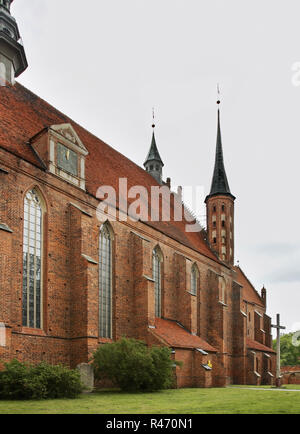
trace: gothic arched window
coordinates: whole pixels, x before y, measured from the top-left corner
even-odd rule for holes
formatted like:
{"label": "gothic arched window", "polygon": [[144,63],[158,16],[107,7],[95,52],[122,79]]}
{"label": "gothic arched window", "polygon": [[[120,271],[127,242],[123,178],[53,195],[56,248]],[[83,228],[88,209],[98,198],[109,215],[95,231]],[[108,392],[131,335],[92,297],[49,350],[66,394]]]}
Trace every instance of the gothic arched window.
{"label": "gothic arched window", "polygon": [[42,310],[43,300],[42,277],[42,261],[43,231],[43,206],[41,198],[37,190],[33,189],[27,192],[24,201],[24,221],[23,244],[23,284],[22,307],[22,324],[26,327],[41,329],[43,326]]}
{"label": "gothic arched window", "polygon": [[191,292],[193,295],[197,295],[198,284],[199,272],[196,264],[193,264],[191,272]]}
{"label": "gothic arched window", "polygon": [[162,268],[163,256],[161,251],[159,247],[157,246],[153,251],[152,261],[153,277],[155,284],[155,316],[159,318],[162,316]]}
{"label": "gothic arched window", "polygon": [[102,227],[100,232],[99,249],[99,336],[103,338],[112,338],[112,247],[113,235],[109,225],[106,222]]}

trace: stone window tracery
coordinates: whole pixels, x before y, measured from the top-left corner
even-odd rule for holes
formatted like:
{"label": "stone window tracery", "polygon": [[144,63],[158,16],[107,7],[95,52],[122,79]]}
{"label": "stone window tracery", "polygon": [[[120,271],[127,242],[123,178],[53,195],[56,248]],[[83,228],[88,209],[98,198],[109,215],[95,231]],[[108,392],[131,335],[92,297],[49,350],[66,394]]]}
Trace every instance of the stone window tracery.
{"label": "stone window tracery", "polygon": [[108,224],[104,224],[101,229],[100,233],[99,260],[99,332],[99,336],[103,338],[112,338],[112,244],[113,236]]}
{"label": "stone window tracery", "polygon": [[42,305],[43,301],[42,284],[42,246],[43,238],[42,234],[43,228],[43,205],[39,193],[35,188],[27,192],[24,201],[24,216],[23,239],[23,284],[22,307],[22,324],[26,327],[42,329]]}

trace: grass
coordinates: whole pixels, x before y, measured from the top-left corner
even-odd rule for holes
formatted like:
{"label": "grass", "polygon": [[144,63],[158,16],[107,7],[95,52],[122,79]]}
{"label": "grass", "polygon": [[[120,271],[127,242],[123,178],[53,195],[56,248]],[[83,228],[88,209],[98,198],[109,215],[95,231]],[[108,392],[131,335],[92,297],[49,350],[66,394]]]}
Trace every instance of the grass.
{"label": "grass", "polygon": [[[235,388],[247,388],[251,389],[252,388],[271,389],[276,389],[276,387],[275,386],[265,385],[261,386],[249,385],[240,385],[242,386],[236,385],[232,385],[228,387]],[[289,390],[300,390],[300,383],[299,385],[291,384],[285,384],[280,387],[280,389]]]}
{"label": "grass", "polygon": [[256,390],[246,390],[232,387],[221,389],[190,389],[168,390],[155,393],[132,394],[115,391],[103,391],[90,394],[84,394],[74,400],[69,399],[38,401],[0,401],[0,414],[108,414],[216,414],[220,413],[227,414],[239,414],[243,413],[256,414],[262,413],[269,414],[283,414],[300,413],[300,392],[287,391],[283,392]]}

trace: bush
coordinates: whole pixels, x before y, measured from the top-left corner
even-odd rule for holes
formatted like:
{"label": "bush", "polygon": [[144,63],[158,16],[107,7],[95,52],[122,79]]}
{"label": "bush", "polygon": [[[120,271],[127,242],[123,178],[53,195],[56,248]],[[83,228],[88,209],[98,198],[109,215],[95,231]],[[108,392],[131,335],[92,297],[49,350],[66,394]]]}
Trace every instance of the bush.
{"label": "bush", "polygon": [[96,379],[101,380],[109,380],[125,391],[151,391],[169,388],[173,386],[173,371],[174,363],[179,364],[171,359],[171,352],[169,348],[165,347],[154,347],[148,348],[144,342],[133,339],[128,339],[124,338],[117,342],[104,344],[99,347],[93,356],[93,365]]}
{"label": "bush", "polygon": [[33,399],[42,399],[46,397],[46,389],[41,379],[32,375],[32,369],[29,365],[23,364],[14,359],[12,362],[5,364],[5,371],[0,371],[0,399],[9,399],[13,400],[18,399],[22,400]]}
{"label": "bush", "polygon": [[82,390],[79,372],[67,368],[62,366],[53,366],[43,362],[36,366],[21,363],[16,360],[5,364],[5,370],[0,373],[0,399],[6,399],[15,400],[69,398],[74,398],[80,394]]}
{"label": "bush", "polygon": [[76,398],[82,391],[82,386],[80,380],[80,375],[79,371],[75,370],[71,370],[61,365],[53,366],[43,362],[35,367],[33,369],[33,375],[41,379],[46,389],[46,398],[50,399],[65,398]]}

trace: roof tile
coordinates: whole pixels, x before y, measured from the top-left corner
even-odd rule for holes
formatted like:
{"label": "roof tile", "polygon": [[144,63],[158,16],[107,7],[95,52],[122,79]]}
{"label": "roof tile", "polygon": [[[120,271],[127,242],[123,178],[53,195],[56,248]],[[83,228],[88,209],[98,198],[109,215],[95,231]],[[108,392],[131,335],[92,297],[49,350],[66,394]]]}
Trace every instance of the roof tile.
{"label": "roof tile", "polygon": [[155,323],[156,328],[150,331],[165,341],[170,347],[177,348],[199,348],[209,352],[217,352],[217,350],[203,339],[198,336],[193,335],[175,321],[156,318]]}
{"label": "roof tile", "polygon": [[264,307],[264,305],[261,298],[256,290],[239,266],[235,266],[234,269],[236,271],[237,275],[237,282],[240,283],[243,287],[243,298],[247,301],[253,303],[254,303],[259,306]]}
{"label": "roof tile", "polygon": [[[0,136],[0,147],[4,148],[21,158],[43,169],[41,163],[28,143],[30,139],[44,129],[54,124],[71,123],[89,152],[86,162],[86,181],[87,191],[94,196],[100,186],[106,185],[113,186],[118,193],[118,180],[123,177],[128,179],[128,188],[138,185],[145,186],[150,196],[151,186],[155,185],[159,186],[155,179],[143,169],[63,114],[17,82],[14,86],[0,87],[0,117],[1,121]],[[177,221],[168,222],[160,221],[148,223],[153,227],[168,236],[193,249],[217,262],[218,260],[205,241],[202,232],[185,232],[186,221],[176,222]]]}
{"label": "roof tile", "polygon": [[247,338],[247,348],[270,353],[275,353],[275,351],[273,349],[266,346],[256,341],[250,340],[252,339]]}

